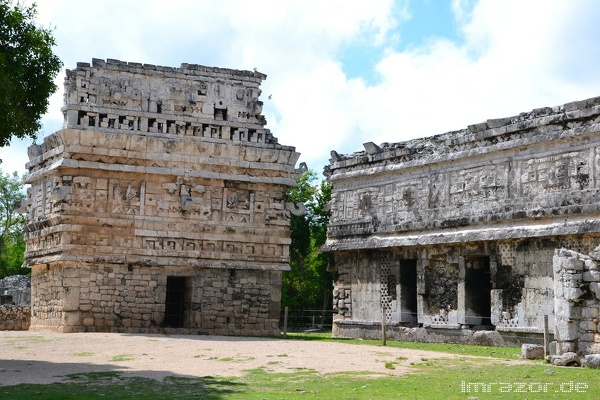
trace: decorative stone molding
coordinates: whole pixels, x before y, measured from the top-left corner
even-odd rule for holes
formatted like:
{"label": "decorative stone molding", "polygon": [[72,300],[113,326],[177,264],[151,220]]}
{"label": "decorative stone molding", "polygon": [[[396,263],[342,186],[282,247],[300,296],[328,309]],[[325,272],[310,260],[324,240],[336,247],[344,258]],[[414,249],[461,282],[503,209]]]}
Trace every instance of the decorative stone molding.
{"label": "decorative stone molding", "polygon": [[[299,156],[294,147],[281,145],[265,126],[259,85],[267,76],[256,72],[183,64],[178,68],[95,59],[90,63],[79,63],[75,70],[68,70],[65,82],[64,128],[29,148],[28,210],[26,266],[32,267],[33,303],[33,326],[67,331],[96,330],[156,331],[171,326],[205,332],[276,334],[280,299],[281,273],[289,269],[290,213],[285,193],[301,171],[294,168]],[[177,322],[167,324],[169,293],[184,292]],[[204,278],[212,273],[207,270],[224,270],[215,281],[226,297],[210,296]],[[192,304],[210,314],[210,308],[225,307],[212,322],[195,317]],[[259,287],[247,290],[236,279],[253,280],[252,275],[261,275]],[[234,309],[257,308],[234,323]],[[92,271],[96,284],[85,276]]]}

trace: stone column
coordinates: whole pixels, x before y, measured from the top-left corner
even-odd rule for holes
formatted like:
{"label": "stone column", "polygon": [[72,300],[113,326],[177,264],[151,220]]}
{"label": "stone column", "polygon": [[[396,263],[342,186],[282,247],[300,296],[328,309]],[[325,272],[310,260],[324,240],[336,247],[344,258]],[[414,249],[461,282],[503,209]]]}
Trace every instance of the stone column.
{"label": "stone column", "polygon": [[566,352],[578,352],[578,347],[579,326],[581,318],[581,304],[585,292],[581,289],[584,266],[584,261],[587,257],[576,252],[564,249],[557,249],[553,258],[554,282],[554,302],[555,324],[555,338],[558,343],[558,352],[562,354]]}

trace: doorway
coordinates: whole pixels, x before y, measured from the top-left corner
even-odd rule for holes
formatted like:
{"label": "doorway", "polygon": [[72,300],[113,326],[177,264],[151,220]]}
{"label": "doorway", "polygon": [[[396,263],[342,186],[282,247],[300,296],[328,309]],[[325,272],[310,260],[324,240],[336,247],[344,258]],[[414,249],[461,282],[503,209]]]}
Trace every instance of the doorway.
{"label": "doorway", "polygon": [[167,283],[166,298],[165,311],[164,326],[171,328],[180,328],[184,327],[184,321],[186,289],[186,277],[167,276]]}
{"label": "doorway", "polygon": [[405,260],[400,260],[400,305],[401,309],[400,314],[400,322],[417,323],[417,259],[407,259]]}
{"label": "doorway", "polygon": [[492,287],[490,269],[490,256],[482,256],[480,257],[470,257],[465,259],[465,320],[468,325],[478,325],[491,326],[491,293]]}

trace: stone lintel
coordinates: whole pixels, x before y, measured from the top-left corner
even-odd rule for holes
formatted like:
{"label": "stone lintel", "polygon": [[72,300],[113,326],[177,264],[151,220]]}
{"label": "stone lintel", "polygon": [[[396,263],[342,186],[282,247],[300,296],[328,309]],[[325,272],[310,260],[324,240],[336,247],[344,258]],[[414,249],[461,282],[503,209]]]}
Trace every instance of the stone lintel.
{"label": "stone lintel", "polygon": [[321,250],[326,251],[349,250],[392,247],[419,246],[473,242],[539,237],[580,234],[584,231],[588,233],[600,233],[600,219],[592,220],[589,215],[585,219],[572,218],[567,223],[564,219],[549,220],[544,223],[539,222],[528,224],[518,225],[514,224],[492,225],[444,230],[421,232],[412,232],[389,234],[375,234],[358,238],[335,238],[329,237]]}
{"label": "stone lintel", "polygon": [[71,263],[74,265],[80,265],[80,263],[86,263],[92,265],[102,264],[105,265],[122,265],[124,264],[138,266],[155,266],[164,267],[168,266],[179,267],[187,267],[215,269],[251,270],[268,271],[289,271],[290,267],[288,263],[256,264],[232,261],[207,261],[197,260],[193,261],[176,259],[172,257],[157,257],[151,260],[147,258],[131,256],[126,256],[121,258],[115,257],[92,257],[78,256],[61,253],[62,254],[37,258],[31,257],[24,263],[23,267],[32,268],[36,266],[52,265],[54,263]]}

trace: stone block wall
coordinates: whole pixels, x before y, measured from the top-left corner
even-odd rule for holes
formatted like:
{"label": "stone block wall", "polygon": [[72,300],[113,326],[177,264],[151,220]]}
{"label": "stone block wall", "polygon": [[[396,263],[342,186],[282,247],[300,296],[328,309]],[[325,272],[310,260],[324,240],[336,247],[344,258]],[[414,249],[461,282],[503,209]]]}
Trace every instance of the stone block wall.
{"label": "stone block wall", "polygon": [[569,250],[559,248],[554,255],[554,304],[556,325],[555,332],[559,354],[567,352],[576,352],[585,354],[600,353],[600,251],[592,251],[592,257]]}
{"label": "stone block wall", "polygon": [[[345,336],[361,335],[380,324],[383,305],[387,308],[386,322],[393,327],[419,327],[440,329],[443,333],[418,336],[419,339],[440,341],[444,335],[454,341],[468,340],[474,327],[497,330],[509,342],[513,336],[519,345],[519,340],[540,341],[543,330],[543,316],[548,314],[550,333],[556,332],[564,321],[558,312],[555,327],[556,293],[562,297],[563,286],[576,285],[570,281],[566,284],[553,273],[556,263],[555,248],[567,244],[588,253],[593,251],[592,243],[600,242],[600,234],[588,235],[526,239],[488,243],[471,243],[466,246],[445,246],[337,252],[332,266],[334,271],[334,335]],[[585,307],[580,312],[588,318],[575,330],[588,335],[586,340],[596,343],[599,306],[595,299],[585,299],[578,307]],[[414,259],[417,274],[416,291],[404,282],[403,262]],[[468,278],[475,260],[489,260],[489,275],[482,275],[483,281]],[[592,270],[578,275],[578,287],[584,286],[584,279],[593,279],[597,274]],[[586,289],[588,298],[597,287],[597,283],[591,281]],[[415,294],[418,302],[411,307],[408,303]],[[412,313],[414,317],[408,318],[402,313]],[[589,261],[584,265],[594,266],[595,262]],[[377,327],[372,333],[377,335]],[[460,340],[462,334],[468,336]]]}
{"label": "stone block wall", "polygon": [[191,333],[204,334],[272,335],[279,334],[279,318],[281,287],[281,271],[226,270],[183,267],[168,267],[110,264],[55,263],[44,267],[33,267],[32,274],[35,301],[32,307],[31,330],[51,329],[67,332],[133,332],[156,333],[166,331],[165,319],[168,276],[185,278],[185,296],[182,329]]}
{"label": "stone block wall", "polygon": [[294,147],[282,145],[265,127],[259,85],[267,77],[262,73],[184,64],[177,68],[95,59],[90,63],[79,63],[75,70],[68,70],[65,84],[64,127],[28,149],[28,211],[26,265],[32,269],[33,329],[45,327],[66,331],[108,331],[151,332],[175,328],[198,332],[230,334],[277,334],[282,272],[289,269],[290,214],[298,208],[286,200],[286,191],[305,168],[294,168],[299,156]]}
{"label": "stone block wall", "polygon": [[0,331],[5,330],[28,330],[30,325],[31,315],[31,306],[0,305]]}
{"label": "stone block wall", "polygon": [[[334,321],[346,334],[354,329],[358,335],[381,322],[384,307],[387,322],[436,329],[448,336],[455,336],[468,329],[493,329],[505,335],[542,335],[543,315],[553,316],[555,311],[555,291],[561,288],[553,269],[555,249],[564,248],[588,255],[600,242],[600,96],[559,106],[540,108],[513,116],[471,125],[464,129],[398,143],[363,143],[364,150],[348,154],[331,153],[330,165],[325,168],[325,174],[332,185],[331,217],[323,250],[335,253],[334,290],[338,314]],[[587,297],[577,297],[576,307],[564,298],[559,302],[566,310],[584,307],[588,320],[557,317],[557,328],[566,344],[576,332],[564,326],[576,326],[579,343],[596,343],[593,324],[596,312]],[[585,280],[573,273],[567,282],[575,286],[573,279]],[[550,329],[554,332],[554,318],[549,318]],[[594,281],[588,291],[596,288]]]}

